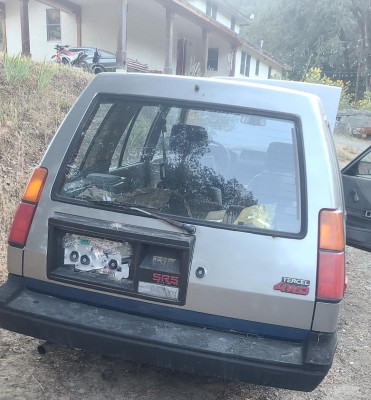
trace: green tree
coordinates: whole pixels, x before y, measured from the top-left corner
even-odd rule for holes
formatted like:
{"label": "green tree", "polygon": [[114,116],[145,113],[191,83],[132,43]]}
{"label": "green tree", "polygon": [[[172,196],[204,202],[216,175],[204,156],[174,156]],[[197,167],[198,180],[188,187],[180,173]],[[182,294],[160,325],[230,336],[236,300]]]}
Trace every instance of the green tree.
{"label": "green tree", "polygon": [[241,11],[254,14],[254,6],[257,11],[255,17],[242,33],[248,39],[257,44],[264,40],[264,48],[283,61],[292,66],[292,71],[289,72],[289,79],[301,80],[312,67],[320,67],[324,74],[334,80],[350,81],[352,91],[354,92],[358,73],[360,91],[370,90],[371,60],[371,32],[371,0],[339,0],[335,2],[331,0],[280,0],[264,2],[265,7],[257,6],[256,0],[234,0],[237,7],[240,2]]}
{"label": "green tree", "polygon": [[360,41],[360,46],[358,62],[355,95],[356,100],[358,100],[358,92],[360,76],[363,71],[365,78],[365,87],[367,92],[371,92],[371,1],[359,0],[351,0],[351,11],[357,23],[358,29],[360,36],[359,43]]}

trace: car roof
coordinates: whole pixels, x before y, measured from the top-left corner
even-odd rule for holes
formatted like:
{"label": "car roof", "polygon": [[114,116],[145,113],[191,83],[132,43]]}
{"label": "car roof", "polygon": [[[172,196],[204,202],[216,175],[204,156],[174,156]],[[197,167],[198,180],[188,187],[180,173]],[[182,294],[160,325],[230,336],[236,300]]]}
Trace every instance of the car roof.
{"label": "car roof", "polygon": [[248,78],[232,78],[228,77],[224,79],[239,80],[237,81],[247,82],[245,81],[266,85],[270,85],[316,95],[320,98],[326,114],[331,130],[334,131],[340,97],[341,95],[341,88],[339,87],[304,82],[283,80]]}
{"label": "car roof", "polygon": [[94,47],[84,47],[70,46],[69,49],[84,50],[91,50],[93,51],[98,50],[98,52],[104,52],[109,54],[113,56],[115,56],[115,54],[109,51],[102,49]]}
{"label": "car roof", "polygon": [[289,88],[246,81],[204,78],[198,77],[144,73],[112,73],[98,74],[89,84],[85,90],[84,99],[90,99],[101,93],[116,95],[141,96],[193,102],[208,103],[217,106],[226,106],[241,107],[259,110],[299,116],[313,121],[313,116],[317,115],[317,122],[323,119],[323,106],[320,99],[317,95],[307,92],[294,90]]}

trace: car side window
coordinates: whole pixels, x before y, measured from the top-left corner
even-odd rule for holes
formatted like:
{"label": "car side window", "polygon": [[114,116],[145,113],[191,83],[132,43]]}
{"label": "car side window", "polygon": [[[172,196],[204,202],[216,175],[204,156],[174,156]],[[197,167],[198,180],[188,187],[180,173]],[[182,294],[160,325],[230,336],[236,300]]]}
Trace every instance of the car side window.
{"label": "car side window", "polygon": [[367,178],[371,178],[371,153],[368,153],[359,161],[358,166],[358,175]]}
{"label": "car side window", "polygon": [[354,162],[343,170],[343,174],[349,176],[360,177],[364,178],[371,179],[371,151],[369,151],[362,157],[357,161]]}

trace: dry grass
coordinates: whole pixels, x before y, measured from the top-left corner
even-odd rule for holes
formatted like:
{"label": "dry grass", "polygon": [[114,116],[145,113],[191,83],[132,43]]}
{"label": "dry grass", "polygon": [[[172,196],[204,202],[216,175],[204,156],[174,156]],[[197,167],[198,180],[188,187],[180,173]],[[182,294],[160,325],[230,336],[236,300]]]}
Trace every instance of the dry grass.
{"label": "dry grass", "polygon": [[41,88],[39,82],[41,64],[32,63],[31,71],[28,79],[20,84],[19,82],[8,82],[5,74],[2,54],[0,54],[0,182],[1,186],[0,197],[0,283],[6,279],[6,248],[8,234],[17,205],[33,169],[40,161],[50,141],[62,120],[75,100],[91,79],[91,75],[77,69],[59,68],[49,84]]}
{"label": "dry grass", "polygon": [[340,166],[342,167],[344,166],[354,159],[360,152],[360,150],[355,147],[351,145],[348,145],[337,143],[335,144],[339,162]]}

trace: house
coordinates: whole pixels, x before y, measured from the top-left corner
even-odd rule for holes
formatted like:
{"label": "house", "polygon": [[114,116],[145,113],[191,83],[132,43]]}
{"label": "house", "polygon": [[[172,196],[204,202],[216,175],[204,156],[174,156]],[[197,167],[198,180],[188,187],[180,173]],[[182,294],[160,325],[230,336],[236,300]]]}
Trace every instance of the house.
{"label": "house", "polygon": [[2,36],[2,48],[10,54],[21,54],[30,55],[37,60],[50,59],[56,44],[68,44],[72,46],[97,47],[116,53],[118,69],[128,70],[127,59],[135,60],[140,64],[147,64],[151,71],[174,74],[200,75],[245,76],[269,78],[274,74],[280,74],[289,67],[239,35],[240,26],[249,23],[249,19],[235,8],[229,5],[227,0],[57,0],[0,0],[0,20]]}

